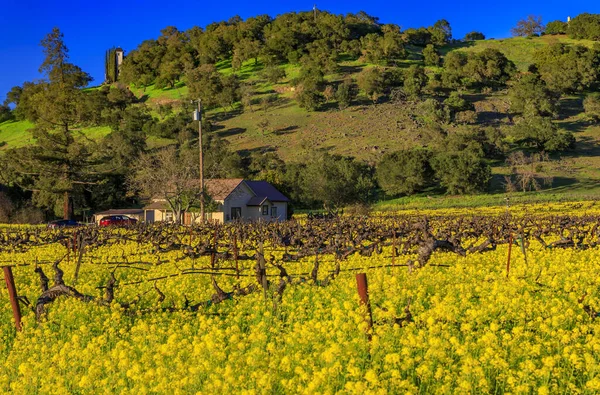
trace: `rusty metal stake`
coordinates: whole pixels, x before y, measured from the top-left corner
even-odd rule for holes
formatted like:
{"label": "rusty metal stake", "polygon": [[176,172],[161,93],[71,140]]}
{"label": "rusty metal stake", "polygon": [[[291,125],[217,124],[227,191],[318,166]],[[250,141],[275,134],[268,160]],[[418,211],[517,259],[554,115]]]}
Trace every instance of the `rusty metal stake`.
{"label": "rusty metal stake", "polygon": [[234,231],[233,236],[233,250],[235,262],[236,270],[236,276],[238,280],[240,277],[239,265],[238,260],[238,254],[237,237],[237,233],[238,232]]}
{"label": "rusty metal stake", "polygon": [[508,279],[510,269],[511,253],[513,241],[513,237],[512,232],[509,237],[508,257],[507,262],[506,271],[506,275]]}
{"label": "rusty metal stake", "polygon": [[365,305],[366,307],[368,316],[366,317],[368,325],[368,331],[370,331],[373,325],[372,312],[369,300],[368,290],[368,286],[367,277],[365,273],[356,274],[357,288],[359,296],[361,301],[361,305]]}
{"label": "rusty metal stake", "polygon": [[12,268],[9,266],[3,266],[4,276],[9,295],[16,327],[17,331],[21,331],[21,314],[20,307],[18,301],[18,297],[16,289],[12,272]]}
{"label": "rusty metal stake", "polygon": [[393,233],[392,250],[392,267],[395,268],[396,258],[396,232],[394,229]]}

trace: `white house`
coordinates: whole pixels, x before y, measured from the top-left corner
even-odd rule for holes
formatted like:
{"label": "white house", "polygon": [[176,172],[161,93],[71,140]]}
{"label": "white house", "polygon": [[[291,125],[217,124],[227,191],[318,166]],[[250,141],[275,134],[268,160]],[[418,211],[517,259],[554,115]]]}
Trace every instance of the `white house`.
{"label": "white house", "polygon": [[[265,181],[253,181],[241,179],[211,179],[204,181],[207,193],[217,206],[217,211],[207,213],[207,219],[221,223],[236,220],[254,221],[258,220],[269,221],[287,220],[289,199],[269,183]],[[146,222],[164,221],[173,222],[174,216],[166,201],[155,198],[152,203],[144,208]],[[187,212],[184,216],[184,224],[191,224],[200,220],[198,213]]]}

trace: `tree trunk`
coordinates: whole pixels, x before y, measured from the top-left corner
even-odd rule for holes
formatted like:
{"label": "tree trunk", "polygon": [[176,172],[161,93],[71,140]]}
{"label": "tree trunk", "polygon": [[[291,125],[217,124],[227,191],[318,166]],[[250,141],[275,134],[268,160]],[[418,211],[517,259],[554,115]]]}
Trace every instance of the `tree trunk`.
{"label": "tree trunk", "polygon": [[74,215],[73,211],[73,201],[69,193],[70,192],[65,191],[63,197],[63,219],[68,220],[72,219]]}

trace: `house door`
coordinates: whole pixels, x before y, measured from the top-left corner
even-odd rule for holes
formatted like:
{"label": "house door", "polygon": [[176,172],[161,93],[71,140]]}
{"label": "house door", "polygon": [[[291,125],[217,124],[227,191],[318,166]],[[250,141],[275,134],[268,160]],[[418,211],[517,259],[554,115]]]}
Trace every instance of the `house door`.
{"label": "house door", "polygon": [[278,212],[277,207],[273,206],[271,209],[271,217],[274,218],[278,218]]}
{"label": "house door", "polygon": [[242,216],[241,207],[232,207],[231,210],[231,220],[234,220],[241,219]]}

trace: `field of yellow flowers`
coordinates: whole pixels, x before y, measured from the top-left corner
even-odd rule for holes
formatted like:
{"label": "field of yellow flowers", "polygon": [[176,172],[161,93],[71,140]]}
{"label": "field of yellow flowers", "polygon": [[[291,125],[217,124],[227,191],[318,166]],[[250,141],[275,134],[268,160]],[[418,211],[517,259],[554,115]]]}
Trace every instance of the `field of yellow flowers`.
{"label": "field of yellow flowers", "polygon": [[[76,286],[79,292],[100,297],[113,271],[119,283],[111,306],[64,297],[46,306],[46,314],[38,321],[31,309],[23,308],[23,331],[15,332],[6,288],[0,286],[0,393],[30,394],[35,393],[113,393],[132,394],[161,393],[304,393],[349,394],[434,393],[600,393],[600,276],[600,248],[544,248],[534,239],[527,248],[525,257],[519,246],[513,246],[510,270],[507,276],[508,245],[500,245],[493,251],[463,256],[437,250],[425,267],[413,269],[403,266],[390,267],[391,248],[370,256],[352,255],[344,262],[339,276],[325,285],[306,278],[289,285],[279,301],[271,287],[265,296],[262,290],[190,311],[185,303],[208,301],[214,292],[209,275],[182,273],[186,266],[210,267],[210,258],[183,259],[177,250],[155,256],[149,244],[128,242],[95,249],[93,263],[83,264]],[[65,255],[65,247],[57,243],[21,251],[0,252],[0,261],[18,262],[13,269],[19,294],[34,303],[42,291],[33,263],[55,260]],[[374,325],[368,330],[365,307],[359,304],[355,273],[367,273]],[[214,276],[224,291],[257,282],[249,263],[241,276]],[[314,257],[285,265],[290,275],[311,272]],[[66,284],[73,284],[75,261],[74,256],[61,264]],[[319,278],[335,269],[335,256],[322,256]],[[280,260],[282,250],[265,248],[266,259]],[[577,208],[563,207],[562,213],[576,214]],[[52,266],[44,265],[44,270],[52,282]],[[129,264],[112,264],[126,256]],[[404,262],[411,256],[402,256],[396,262]]]}

